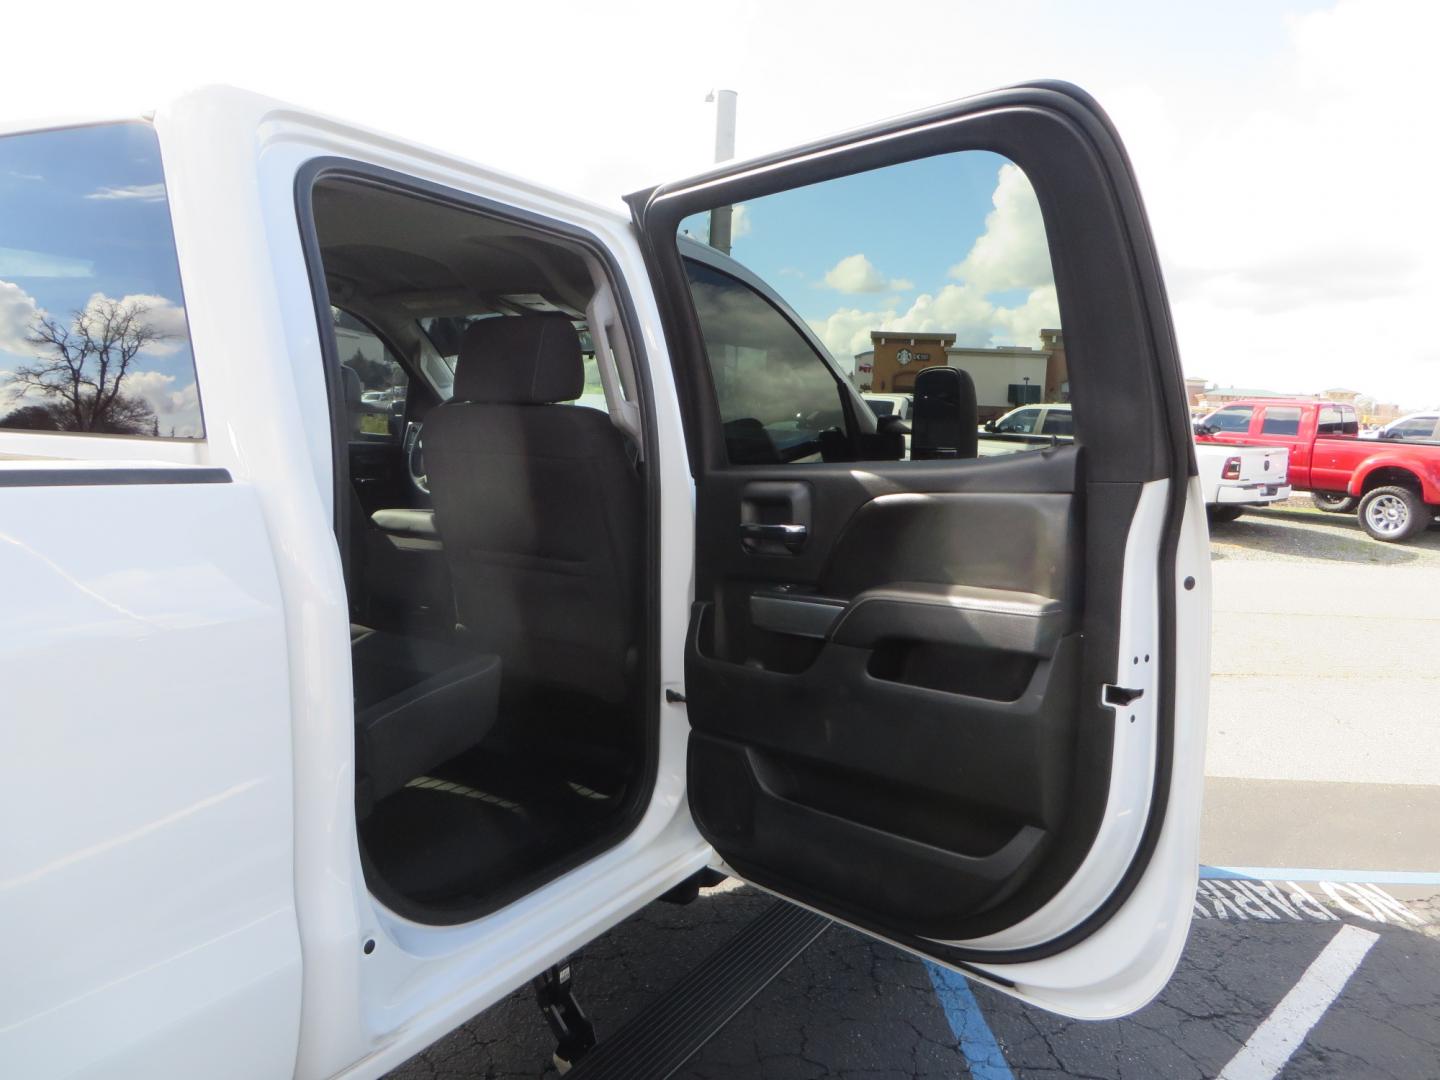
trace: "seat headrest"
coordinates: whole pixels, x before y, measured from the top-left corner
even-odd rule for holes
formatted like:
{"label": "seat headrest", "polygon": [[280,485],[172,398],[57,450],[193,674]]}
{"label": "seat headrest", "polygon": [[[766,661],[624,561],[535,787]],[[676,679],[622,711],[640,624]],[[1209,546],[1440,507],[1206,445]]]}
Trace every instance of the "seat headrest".
{"label": "seat headrest", "polygon": [[579,336],[569,317],[561,314],[488,317],[470,324],[463,334],[456,364],[453,401],[518,404],[543,404],[576,400],[584,392],[584,368]]}

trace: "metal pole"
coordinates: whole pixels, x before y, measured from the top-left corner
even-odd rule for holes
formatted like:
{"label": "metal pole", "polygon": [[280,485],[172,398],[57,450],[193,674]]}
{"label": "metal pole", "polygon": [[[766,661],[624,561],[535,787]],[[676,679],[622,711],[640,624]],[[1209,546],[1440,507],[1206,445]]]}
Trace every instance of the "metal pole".
{"label": "metal pole", "polygon": [[[737,94],[734,90],[714,90],[706,99],[715,102],[716,111],[715,161],[719,163],[734,158]],[[731,247],[733,208],[727,205],[713,209],[710,216],[710,246],[728,255]]]}

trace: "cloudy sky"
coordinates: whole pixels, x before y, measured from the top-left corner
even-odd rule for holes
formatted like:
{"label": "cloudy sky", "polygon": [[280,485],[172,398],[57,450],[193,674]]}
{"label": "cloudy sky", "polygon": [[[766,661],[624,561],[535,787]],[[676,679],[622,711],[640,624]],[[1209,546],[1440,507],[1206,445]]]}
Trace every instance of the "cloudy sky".
{"label": "cloudy sky", "polygon": [[[217,25],[207,4],[133,2],[117,20],[114,5],[60,2],[7,11],[7,61],[0,73],[4,118],[141,111],[188,87],[216,81],[241,85],[401,134],[602,200],[705,167],[712,153],[712,117],[703,97],[713,85],[739,90],[738,151],[744,157],[973,92],[1036,77],[1066,78],[1092,91],[1113,115],[1130,149],[1160,246],[1187,371],[1226,384],[1306,391],[1346,385],[1417,407],[1440,402],[1440,336],[1432,326],[1440,284],[1440,199],[1436,198],[1434,51],[1440,36],[1440,6],[1424,0],[1342,0],[1329,3],[1217,0],[1208,4],[948,0],[942,3],[870,2],[550,3],[541,22],[526,5],[408,3],[401,22],[388,2],[315,7],[251,0],[244,18]],[[893,284],[910,273],[857,248],[826,267],[840,284]],[[69,63],[60,79],[48,41],[77,24],[93,32],[63,36],[67,49],[103,48],[104,63]],[[835,293],[864,302],[900,295],[900,308],[950,282],[944,276],[896,291]]]}

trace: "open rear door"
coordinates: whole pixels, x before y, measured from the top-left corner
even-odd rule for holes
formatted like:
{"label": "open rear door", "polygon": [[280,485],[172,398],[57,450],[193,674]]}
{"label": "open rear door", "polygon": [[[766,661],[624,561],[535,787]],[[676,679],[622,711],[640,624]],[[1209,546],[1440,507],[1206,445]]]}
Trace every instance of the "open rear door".
{"label": "open rear door", "polygon": [[[695,599],[687,649],[690,802],[699,829],[740,877],[1058,1012],[1097,1019],[1136,1010],[1166,983],[1186,939],[1195,884],[1208,664],[1208,547],[1181,374],[1160,272],[1135,182],[1117,136],[1097,104],[1072,86],[1045,83],[988,94],[633,196],[681,393],[696,489]],[[1029,403],[1071,403],[1074,435],[991,434],[983,421]],[[888,417],[895,393],[914,396],[913,421]]]}

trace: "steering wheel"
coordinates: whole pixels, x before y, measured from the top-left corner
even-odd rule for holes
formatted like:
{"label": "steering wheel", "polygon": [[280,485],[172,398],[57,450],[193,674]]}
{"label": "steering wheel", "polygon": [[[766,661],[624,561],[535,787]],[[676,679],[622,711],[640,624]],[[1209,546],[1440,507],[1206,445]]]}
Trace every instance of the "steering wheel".
{"label": "steering wheel", "polygon": [[422,433],[422,423],[418,421],[410,421],[407,426],[403,442],[403,447],[409,479],[418,490],[428,496],[430,492],[423,456]]}

